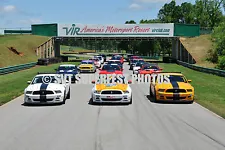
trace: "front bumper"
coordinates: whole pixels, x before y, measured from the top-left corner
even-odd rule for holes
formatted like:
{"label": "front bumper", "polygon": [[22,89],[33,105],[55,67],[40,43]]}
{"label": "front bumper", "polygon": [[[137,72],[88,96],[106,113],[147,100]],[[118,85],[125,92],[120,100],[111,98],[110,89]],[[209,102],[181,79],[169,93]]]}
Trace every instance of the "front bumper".
{"label": "front bumper", "polygon": [[159,101],[166,101],[170,102],[168,101],[177,102],[175,101],[180,102],[189,102],[194,100],[194,94],[192,92],[184,93],[170,93],[158,92],[156,96],[156,99]]}
{"label": "front bumper", "polygon": [[34,104],[47,103],[51,104],[52,103],[62,103],[64,99],[64,96],[61,94],[52,94],[46,95],[46,98],[44,99],[39,99],[41,98],[40,95],[36,95],[26,94],[24,96],[24,102],[30,104]]}
{"label": "front bumper", "polygon": [[129,94],[125,94],[113,95],[103,94],[105,95],[99,94],[94,94],[96,93],[92,94],[92,98],[94,103],[130,103],[131,101],[131,95]]}

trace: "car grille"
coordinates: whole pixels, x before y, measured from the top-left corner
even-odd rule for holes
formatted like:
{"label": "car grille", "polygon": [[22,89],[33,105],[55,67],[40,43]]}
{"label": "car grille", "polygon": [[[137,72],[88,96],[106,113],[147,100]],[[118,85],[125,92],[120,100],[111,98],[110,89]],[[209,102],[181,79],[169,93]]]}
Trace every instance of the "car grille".
{"label": "car grille", "polygon": [[114,91],[108,90],[110,91],[103,91],[100,93],[104,95],[105,94],[122,94],[122,92],[120,91]]}
{"label": "car grille", "polygon": [[102,101],[121,101],[123,99],[121,98],[117,98],[111,99],[105,98],[101,98]]}
{"label": "car grille", "polygon": [[186,93],[186,90],[184,89],[167,89],[166,92],[169,93]]}
{"label": "car grille", "polygon": [[55,99],[47,99],[43,100],[39,99],[33,99],[33,101],[53,101]]}
{"label": "car grille", "polygon": [[[35,91],[34,90],[33,95],[41,95],[39,94],[45,95],[50,94],[54,94],[54,92],[52,91]],[[41,92],[42,92],[42,93],[41,94]]]}
{"label": "car grille", "polygon": [[186,98],[187,97],[166,97],[166,99],[171,100],[182,100]]}

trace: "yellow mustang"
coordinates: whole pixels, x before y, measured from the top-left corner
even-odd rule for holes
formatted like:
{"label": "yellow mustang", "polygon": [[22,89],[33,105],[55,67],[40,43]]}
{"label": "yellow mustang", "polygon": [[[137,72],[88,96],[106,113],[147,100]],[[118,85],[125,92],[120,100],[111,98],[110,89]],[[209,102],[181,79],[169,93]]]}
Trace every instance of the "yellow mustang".
{"label": "yellow mustang", "polygon": [[169,78],[169,82],[166,83],[166,82],[159,83],[157,79],[155,83],[151,82],[150,85],[149,93],[150,97],[153,97],[153,100],[156,101],[173,101],[173,102],[177,101],[184,102],[193,103],[194,99],[194,89],[192,85],[190,84],[191,80],[187,80],[187,79],[182,73],[164,72],[163,72],[159,74],[161,75],[165,75]]}
{"label": "yellow mustang", "polygon": [[96,68],[93,61],[89,60],[83,60],[79,66],[78,65],[79,70],[81,73],[84,72],[90,72],[95,73],[96,72]]}

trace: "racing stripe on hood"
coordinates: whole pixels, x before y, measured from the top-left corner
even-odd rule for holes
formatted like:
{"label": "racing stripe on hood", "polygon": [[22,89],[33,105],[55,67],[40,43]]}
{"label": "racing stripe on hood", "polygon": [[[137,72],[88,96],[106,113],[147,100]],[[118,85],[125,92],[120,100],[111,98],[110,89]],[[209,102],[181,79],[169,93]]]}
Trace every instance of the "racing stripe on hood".
{"label": "racing stripe on hood", "polygon": [[[179,94],[179,90],[178,92],[174,92],[173,94],[173,98],[176,100],[178,100],[180,95]],[[179,84],[176,82],[171,82],[171,83],[173,87],[173,89],[179,89]]]}
{"label": "racing stripe on hood", "polygon": [[46,90],[48,86],[48,84],[42,83],[40,87],[40,100],[42,101],[46,101]]}

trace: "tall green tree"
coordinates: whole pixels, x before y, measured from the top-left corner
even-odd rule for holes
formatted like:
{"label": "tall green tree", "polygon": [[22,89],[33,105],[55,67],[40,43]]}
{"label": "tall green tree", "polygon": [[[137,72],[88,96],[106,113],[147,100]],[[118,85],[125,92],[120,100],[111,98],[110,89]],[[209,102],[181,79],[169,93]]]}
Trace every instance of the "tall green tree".
{"label": "tall green tree", "polygon": [[222,21],[223,17],[222,11],[222,7],[224,3],[224,0],[196,0],[195,5],[195,13],[196,23],[200,24],[201,27],[210,27],[212,28],[216,26]]}
{"label": "tall green tree", "polygon": [[158,17],[161,21],[161,22],[166,23],[179,23],[181,18],[182,18],[181,10],[180,6],[177,6],[175,0],[173,0],[169,3],[164,4],[164,6],[159,10]]}

